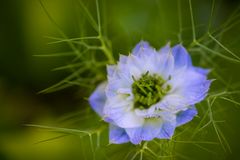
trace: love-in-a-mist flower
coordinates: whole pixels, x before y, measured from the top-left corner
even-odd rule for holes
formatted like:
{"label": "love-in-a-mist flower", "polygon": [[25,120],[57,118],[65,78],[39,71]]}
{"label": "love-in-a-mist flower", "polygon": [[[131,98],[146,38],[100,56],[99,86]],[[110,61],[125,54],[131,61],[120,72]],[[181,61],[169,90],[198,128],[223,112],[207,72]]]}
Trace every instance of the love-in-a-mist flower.
{"label": "love-in-a-mist flower", "polygon": [[111,143],[121,143],[130,142],[134,144],[138,144],[142,141],[149,141],[155,138],[164,139],[169,139],[173,136],[175,128],[192,120],[197,113],[197,111],[194,105],[205,98],[210,86],[211,80],[207,80],[207,74],[209,70],[193,66],[191,61],[191,57],[182,45],[177,45],[171,48],[169,44],[157,51],[151,47],[147,42],[142,41],[134,48],[131,54],[127,56],[121,54],[119,61],[116,65],[111,65],[107,66],[107,71],[108,77],[107,81],[100,84],[90,97],[89,101],[92,107],[104,120],[110,124],[109,137]]}

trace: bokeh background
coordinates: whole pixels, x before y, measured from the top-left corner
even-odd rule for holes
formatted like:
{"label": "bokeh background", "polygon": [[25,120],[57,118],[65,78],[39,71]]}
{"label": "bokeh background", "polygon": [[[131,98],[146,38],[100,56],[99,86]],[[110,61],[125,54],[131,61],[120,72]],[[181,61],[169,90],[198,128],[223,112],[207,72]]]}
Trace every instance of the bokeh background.
{"label": "bokeh background", "polygon": [[[56,83],[70,73],[66,71],[51,71],[55,68],[70,63],[70,57],[42,57],[33,55],[43,55],[62,52],[72,52],[66,44],[47,44],[53,40],[46,37],[61,37],[56,27],[51,21],[44,11],[38,0],[10,0],[1,2],[0,9],[0,120],[0,160],[42,160],[89,159],[83,153],[82,148],[88,151],[89,145],[74,136],[66,136],[48,141],[43,141],[57,136],[55,133],[24,126],[24,124],[41,124],[53,126],[77,127],[83,125],[81,118],[90,113],[97,117],[91,110],[85,111],[89,106],[86,100],[92,90],[87,90],[83,87],[75,86],[59,91],[47,94],[38,94],[38,92]],[[179,15],[178,8],[179,1],[173,0],[99,0],[103,31],[112,43],[113,55],[117,58],[119,53],[128,54],[136,43],[143,39],[149,41],[154,47],[158,48],[168,42],[175,44],[179,42]],[[79,37],[81,32],[90,35],[97,35],[87,22],[82,23],[84,13],[76,0],[44,0],[44,5],[60,28],[71,38]],[[239,151],[240,119],[240,109],[233,104],[222,101],[221,105],[222,109],[221,118],[226,121],[222,130],[231,148],[232,152],[227,151],[222,157],[216,157],[207,151],[203,151],[190,145],[185,150],[189,150],[189,159],[224,159],[235,160],[240,159]],[[197,38],[205,33],[211,12],[212,0],[193,0],[193,9]],[[219,68],[214,68],[225,81],[234,88],[239,88],[240,80],[240,63],[233,63],[217,57],[215,62]],[[216,0],[212,24],[213,29],[223,24],[234,11],[238,12],[240,2],[236,0]],[[183,45],[189,45],[192,40],[191,21],[188,0],[180,0],[181,6],[181,16],[183,28],[181,36]],[[240,56],[240,27],[238,23],[239,17],[230,23],[237,22],[221,39],[222,43]],[[82,1],[96,19],[96,8],[94,0],[82,0]],[[76,123],[67,124],[65,120],[72,114],[76,114],[80,119],[74,119]],[[227,85],[216,85],[215,88],[226,89]],[[195,55],[194,61],[198,63],[200,58]],[[209,65],[202,63],[203,67]],[[225,151],[219,150],[217,154]],[[238,101],[240,97],[234,97]],[[212,74],[212,78],[217,78]],[[187,159],[187,156],[181,158]]]}

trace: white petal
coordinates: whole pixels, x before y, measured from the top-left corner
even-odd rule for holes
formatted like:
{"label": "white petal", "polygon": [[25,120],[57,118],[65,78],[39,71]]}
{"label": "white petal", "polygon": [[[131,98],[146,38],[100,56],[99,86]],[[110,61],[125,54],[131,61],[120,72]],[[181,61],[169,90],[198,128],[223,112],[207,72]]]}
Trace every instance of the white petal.
{"label": "white petal", "polygon": [[171,52],[170,50],[170,52],[162,54],[159,55],[159,62],[157,63],[161,64],[159,68],[159,75],[161,75],[166,81],[169,77],[169,75],[170,77],[172,73],[174,68],[174,58]]}
{"label": "white petal", "polygon": [[171,49],[170,44],[171,43],[168,43],[163,47],[159,50],[160,55],[161,54],[165,54],[169,53]]}
{"label": "white petal", "polygon": [[113,115],[110,116],[115,118],[113,118],[114,121],[117,125],[118,126],[122,128],[132,128],[142,126],[144,122],[144,118],[142,118],[138,116],[132,111],[130,112],[124,112],[126,113],[120,112],[116,113]]}
{"label": "white petal", "polygon": [[146,119],[143,125],[143,126],[135,128],[127,128],[126,131],[129,137],[131,142],[134,144],[138,144],[142,141],[149,141],[155,138],[159,135],[163,122],[161,119],[162,118],[156,118],[152,119]]}

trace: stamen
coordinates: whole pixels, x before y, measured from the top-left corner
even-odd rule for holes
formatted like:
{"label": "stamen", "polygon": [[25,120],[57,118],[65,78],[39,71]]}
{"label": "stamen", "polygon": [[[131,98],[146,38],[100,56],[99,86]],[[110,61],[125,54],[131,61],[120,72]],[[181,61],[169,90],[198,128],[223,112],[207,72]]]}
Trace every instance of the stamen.
{"label": "stamen", "polygon": [[157,103],[158,102],[170,91],[171,87],[170,85],[166,85],[164,88],[163,85],[164,85],[166,81],[161,77],[157,75],[149,75],[149,74],[148,70],[146,73],[142,75],[140,79],[136,80],[132,75],[134,82],[132,85],[132,89],[134,96],[134,107],[140,109],[146,109],[150,107],[152,105]]}

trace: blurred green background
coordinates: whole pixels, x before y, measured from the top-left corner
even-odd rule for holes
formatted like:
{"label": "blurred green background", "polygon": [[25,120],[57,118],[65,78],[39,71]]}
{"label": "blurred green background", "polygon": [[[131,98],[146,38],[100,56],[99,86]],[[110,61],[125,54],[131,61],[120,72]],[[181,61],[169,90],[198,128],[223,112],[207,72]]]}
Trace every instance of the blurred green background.
{"label": "blurred green background", "polygon": [[[52,69],[56,67],[68,64],[72,60],[68,57],[50,57],[46,58],[34,56],[37,55],[71,51],[67,45],[63,44],[47,44],[52,41],[46,36],[61,37],[56,27],[49,19],[43,9],[38,0],[9,0],[7,1],[2,1],[0,8],[0,52],[0,160],[10,160],[47,159],[51,160],[56,159],[89,159],[83,157],[83,153],[80,148],[88,148],[79,139],[73,136],[67,136],[55,140],[39,143],[37,142],[56,136],[56,133],[48,132],[24,126],[24,124],[32,124],[59,125],[73,128],[82,125],[81,117],[88,112],[80,113],[77,122],[69,125],[62,122],[66,115],[76,113],[88,107],[87,101],[84,98],[89,96],[91,91],[77,86],[73,87],[49,94],[36,94],[41,90],[46,88],[59,81],[70,73],[66,72],[53,72]],[[149,41],[154,47],[158,48],[166,43],[170,41],[174,44],[178,43],[179,23],[178,0],[99,0],[103,31],[112,43],[113,52],[117,58],[119,53],[126,54],[130,52],[132,47],[138,42],[143,39]],[[84,13],[78,5],[78,0],[46,0],[42,2],[56,22],[66,34],[71,38],[79,37],[83,33],[92,36],[97,34],[84,19]],[[207,152],[199,151],[196,147],[195,151],[189,151],[190,159],[227,159],[231,160],[236,159],[240,159],[239,153],[240,149],[239,143],[240,127],[239,128],[240,116],[239,118],[240,110],[229,103],[222,102],[224,117],[220,117],[226,121],[223,131],[232,149],[232,153],[228,152],[222,157],[215,157]],[[212,0],[193,0],[193,12],[198,38],[205,33],[211,12]],[[231,14],[239,7],[240,2],[236,0],[216,0],[212,24],[212,28],[216,28],[226,21]],[[239,88],[240,76],[239,71],[240,65],[236,63],[232,63],[217,57],[216,62],[220,68],[214,68],[224,80],[234,85]],[[183,27],[182,34],[182,41],[184,45],[188,46],[192,40],[191,22],[189,10],[189,5],[187,0],[180,0],[182,13],[181,17]],[[229,47],[232,51],[240,56],[240,25],[237,23],[221,38],[222,43]],[[82,0],[92,14],[96,19],[96,8],[94,0]],[[195,55],[194,63],[199,65],[199,57]],[[225,89],[227,86],[216,85],[214,88]],[[201,63],[202,67],[209,67],[209,64]],[[233,23],[238,21],[240,18],[236,18]],[[240,97],[235,97],[238,101]]]}

